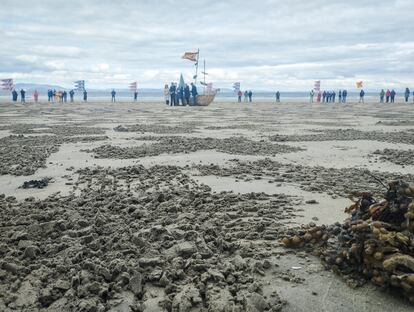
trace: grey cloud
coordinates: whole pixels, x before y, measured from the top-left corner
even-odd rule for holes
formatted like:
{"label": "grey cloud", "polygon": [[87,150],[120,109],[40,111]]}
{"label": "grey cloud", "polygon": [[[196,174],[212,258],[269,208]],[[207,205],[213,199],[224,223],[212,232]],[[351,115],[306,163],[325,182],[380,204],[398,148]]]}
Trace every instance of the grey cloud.
{"label": "grey cloud", "polygon": [[78,78],[89,79],[96,87],[114,85],[124,86],[131,79],[139,79],[141,86],[157,87],[168,81],[176,79],[180,72],[190,78],[194,67],[191,63],[180,58],[183,52],[199,48],[206,59],[211,73],[210,78],[221,87],[230,87],[234,79],[239,80],[253,88],[269,89],[281,86],[292,89],[295,82],[299,88],[309,85],[313,79],[324,79],[329,84],[351,83],[357,77],[367,77],[380,88],[385,81],[414,84],[414,78],[410,78],[410,70],[414,64],[414,46],[412,18],[414,3],[410,0],[393,0],[385,2],[374,0],[315,0],[311,1],[295,0],[229,1],[149,0],[130,1],[88,0],[61,1],[3,0],[1,5],[9,9],[0,12],[0,40],[7,43],[0,53],[0,75],[10,74],[37,82],[69,83]]}

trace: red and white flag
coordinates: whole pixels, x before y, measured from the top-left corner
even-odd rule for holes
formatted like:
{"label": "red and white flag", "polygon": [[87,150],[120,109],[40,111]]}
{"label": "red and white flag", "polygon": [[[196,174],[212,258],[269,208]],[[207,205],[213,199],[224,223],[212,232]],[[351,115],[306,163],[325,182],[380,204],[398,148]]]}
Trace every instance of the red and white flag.
{"label": "red and white flag", "polygon": [[10,90],[10,91],[14,89],[14,86],[13,79],[9,78],[10,79],[4,79],[0,80],[1,81],[0,85],[2,90]]}
{"label": "red and white flag", "polygon": [[186,59],[194,62],[197,62],[198,56],[199,53],[197,52],[185,52],[185,53],[182,57],[182,59]]}

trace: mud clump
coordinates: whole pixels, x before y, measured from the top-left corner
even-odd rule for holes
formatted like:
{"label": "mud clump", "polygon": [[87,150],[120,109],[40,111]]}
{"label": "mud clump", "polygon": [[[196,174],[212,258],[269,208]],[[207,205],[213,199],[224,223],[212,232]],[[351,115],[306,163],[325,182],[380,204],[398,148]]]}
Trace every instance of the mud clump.
{"label": "mud clump", "polygon": [[407,181],[414,182],[414,175],[403,175],[394,173],[378,172],[372,172],[357,168],[346,168],[340,169],[321,167],[322,166],[314,167],[300,165],[284,164],[266,158],[256,161],[240,161],[236,159],[232,161],[230,166],[224,167],[216,165],[194,165],[194,168],[198,170],[200,175],[213,175],[225,177],[234,177],[239,180],[250,181],[261,179],[267,179],[272,182],[277,183],[295,183],[305,191],[318,193],[323,192],[335,197],[336,196],[347,197],[355,191],[359,189],[365,189],[377,195],[383,194],[384,188],[374,177],[383,180],[389,180],[401,178]]}
{"label": "mud clump", "polygon": [[105,134],[105,129],[101,128],[80,126],[74,125],[69,125],[65,124],[59,125],[32,124],[13,124],[11,125],[4,125],[0,127],[0,130],[10,130],[11,133],[16,134],[51,134],[59,136],[65,136],[88,135],[101,135]]}
{"label": "mud clump", "polygon": [[0,196],[0,294],[0,311],[25,310],[106,311],[112,308],[136,311],[153,308],[169,311],[229,311],[280,311],[284,302],[263,294],[258,271],[264,272],[270,268],[271,263],[261,264],[270,254],[266,242],[275,242],[284,231],[285,224],[294,216],[293,198],[285,195],[267,195],[263,193],[236,194],[227,192],[213,194],[208,186],[198,184],[176,166],[157,166],[147,169],[142,166],[115,169],[105,168],[88,168],[77,171],[79,178],[76,186],[79,196],[51,196],[43,200],[30,199],[19,201],[12,197]]}
{"label": "mud clump", "polygon": [[370,156],[375,157],[380,161],[386,162],[390,162],[401,166],[407,166],[414,165],[414,150],[403,150],[389,149],[386,149],[382,150],[377,150],[373,152]]}
{"label": "mud clump", "polygon": [[330,130],[313,130],[314,134],[290,135],[274,135],[269,138],[271,141],[280,142],[295,142],[318,141],[340,141],[363,140],[397,143],[414,144],[414,138],[413,131],[408,130],[406,131],[391,132],[369,131],[362,131],[354,129],[334,129]]}
{"label": "mud clump", "polygon": [[222,139],[212,138],[204,138],[182,137],[175,136],[173,137],[164,137],[149,136],[138,139],[140,140],[157,141],[157,143],[149,144],[145,144],[141,146],[133,147],[121,147],[109,145],[104,145],[87,151],[95,154],[96,158],[118,158],[123,159],[145,157],[150,156],[154,156],[166,153],[186,153],[195,152],[201,150],[214,150],[225,153],[243,155],[275,155],[281,153],[295,152],[303,149],[279,144],[270,143],[266,141],[255,141],[240,137],[234,137]]}
{"label": "mud clump", "polygon": [[180,133],[182,134],[189,133],[193,133],[197,131],[195,125],[191,124],[178,125],[174,126],[155,124],[137,124],[133,125],[124,126],[120,125],[114,128],[115,131],[120,132],[133,132],[144,133],[167,134],[176,134]]}
{"label": "mud clump", "polygon": [[59,151],[59,146],[64,143],[87,142],[106,140],[106,136],[65,137],[49,135],[39,136],[33,136],[13,135],[6,137],[0,138],[0,159],[2,160],[0,164],[0,175],[10,174],[19,176],[22,175],[30,175],[35,173],[37,169],[46,167],[46,160],[51,154]]}

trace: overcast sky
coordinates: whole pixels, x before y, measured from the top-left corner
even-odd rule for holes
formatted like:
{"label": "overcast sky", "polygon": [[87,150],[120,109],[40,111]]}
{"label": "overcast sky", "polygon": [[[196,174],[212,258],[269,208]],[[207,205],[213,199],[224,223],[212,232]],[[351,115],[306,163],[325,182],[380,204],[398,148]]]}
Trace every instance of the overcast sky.
{"label": "overcast sky", "polygon": [[177,81],[181,72],[189,81],[195,68],[191,62],[181,59],[182,53],[200,48],[202,58],[206,59],[209,78],[217,87],[230,88],[235,81],[242,82],[242,88],[269,90],[309,90],[315,80],[322,80],[322,88],[355,88],[355,81],[364,80],[366,89],[385,87],[414,88],[414,0],[237,0],[158,1],[154,0],[64,0],[1,0],[0,23],[0,78],[14,77],[17,82],[50,83],[71,87],[74,80],[85,79],[89,88],[127,87],[130,82],[137,81],[140,87],[162,87],[165,82]]}

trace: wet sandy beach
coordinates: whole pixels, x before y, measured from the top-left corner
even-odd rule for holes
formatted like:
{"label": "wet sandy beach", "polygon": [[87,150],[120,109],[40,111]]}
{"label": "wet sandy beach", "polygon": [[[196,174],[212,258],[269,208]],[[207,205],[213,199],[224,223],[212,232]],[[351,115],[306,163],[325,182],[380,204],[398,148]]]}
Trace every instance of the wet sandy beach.
{"label": "wet sandy beach", "polygon": [[[23,104],[0,103],[0,194],[4,194],[0,199],[0,311],[364,311],[412,311],[413,307],[395,294],[386,293],[370,285],[355,289],[350,289],[341,278],[323,268],[320,261],[307,253],[282,249],[278,240],[285,229],[307,223],[330,224],[343,221],[347,216],[343,211],[350,202],[347,198],[350,192],[368,190],[380,195],[384,190],[372,176],[385,180],[403,177],[406,181],[414,182],[413,146],[414,138],[413,104],[376,104],[240,103],[214,103],[208,107],[168,107],[159,103],[127,103]],[[50,178],[49,186],[41,189],[22,189],[23,181]]]}

